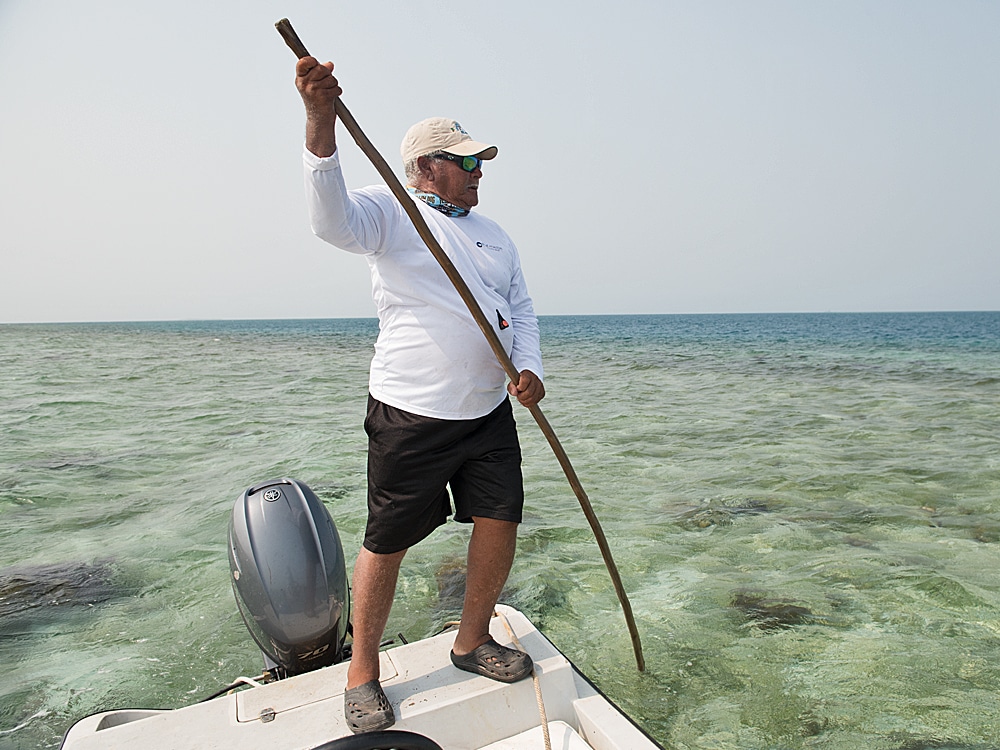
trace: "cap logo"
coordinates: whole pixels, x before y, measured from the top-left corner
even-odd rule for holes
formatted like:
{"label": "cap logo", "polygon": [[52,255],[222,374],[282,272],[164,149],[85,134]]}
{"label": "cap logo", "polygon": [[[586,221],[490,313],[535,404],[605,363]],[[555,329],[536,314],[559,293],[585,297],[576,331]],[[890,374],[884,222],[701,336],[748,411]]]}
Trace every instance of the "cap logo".
{"label": "cap logo", "polygon": [[453,121],[452,132],[458,132],[466,136],[470,136],[467,132],[457,121]]}

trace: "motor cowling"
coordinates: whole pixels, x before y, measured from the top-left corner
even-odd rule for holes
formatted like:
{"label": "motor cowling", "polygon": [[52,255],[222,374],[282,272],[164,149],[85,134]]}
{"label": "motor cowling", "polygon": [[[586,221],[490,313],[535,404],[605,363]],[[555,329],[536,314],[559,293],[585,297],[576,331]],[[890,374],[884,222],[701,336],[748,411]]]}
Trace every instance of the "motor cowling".
{"label": "motor cowling", "polygon": [[334,521],[323,504],[308,486],[294,479],[283,478],[250,486],[234,503],[229,528],[229,553],[232,585],[239,610],[251,635],[264,654],[266,668],[280,667],[287,675],[298,674],[342,661],[349,619],[349,593],[343,549]]}

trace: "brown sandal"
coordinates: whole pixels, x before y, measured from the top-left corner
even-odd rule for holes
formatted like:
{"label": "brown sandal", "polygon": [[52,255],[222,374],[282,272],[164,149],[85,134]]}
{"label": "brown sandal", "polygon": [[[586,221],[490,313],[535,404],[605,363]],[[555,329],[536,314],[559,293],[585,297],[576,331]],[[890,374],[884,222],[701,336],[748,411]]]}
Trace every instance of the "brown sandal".
{"label": "brown sandal", "polygon": [[452,663],[459,669],[481,675],[501,682],[512,683],[527,677],[533,669],[533,664],[529,654],[500,645],[492,638],[466,655],[458,656],[452,651],[450,655]]}
{"label": "brown sandal", "polygon": [[376,679],[345,691],[344,697],[345,717],[352,732],[357,733],[382,730],[391,726],[396,722],[392,707],[384,693],[378,680]]}

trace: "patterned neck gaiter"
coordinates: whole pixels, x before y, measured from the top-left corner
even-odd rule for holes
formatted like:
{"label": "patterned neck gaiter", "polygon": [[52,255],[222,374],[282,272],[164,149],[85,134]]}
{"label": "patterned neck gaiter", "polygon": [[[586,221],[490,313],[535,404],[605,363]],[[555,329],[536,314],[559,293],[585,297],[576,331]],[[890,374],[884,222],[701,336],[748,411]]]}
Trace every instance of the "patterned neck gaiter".
{"label": "patterned neck gaiter", "polygon": [[430,206],[450,217],[462,217],[468,215],[470,211],[446,201],[435,194],[417,190],[416,188],[408,186],[407,191]]}

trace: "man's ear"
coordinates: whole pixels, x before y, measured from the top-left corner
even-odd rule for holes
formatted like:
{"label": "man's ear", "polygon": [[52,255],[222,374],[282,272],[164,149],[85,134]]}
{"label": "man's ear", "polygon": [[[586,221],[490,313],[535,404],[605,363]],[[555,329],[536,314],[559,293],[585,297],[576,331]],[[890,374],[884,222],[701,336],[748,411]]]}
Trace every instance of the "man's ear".
{"label": "man's ear", "polygon": [[428,156],[419,156],[417,162],[418,170],[424,179],[430,182],[434,182],[434,173],[431,167],[432,158]]}

